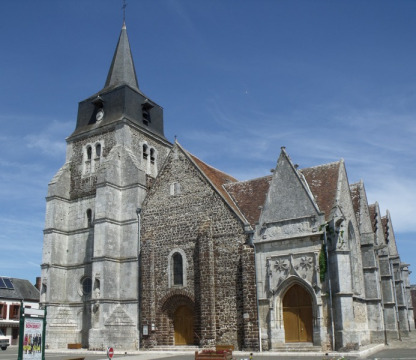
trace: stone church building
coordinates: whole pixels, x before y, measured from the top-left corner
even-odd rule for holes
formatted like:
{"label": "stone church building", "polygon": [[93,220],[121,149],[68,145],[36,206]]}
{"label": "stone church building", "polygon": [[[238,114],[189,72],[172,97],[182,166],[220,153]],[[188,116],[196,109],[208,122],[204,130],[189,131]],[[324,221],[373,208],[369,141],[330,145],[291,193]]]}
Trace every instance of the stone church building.
{"label": "stone church building", "polygon": [[50,348],[65,348],[70,344],[81,344],[84,348],[103,349],[110,345],[119,350],[192,345],[211,347],[217,345],[233,345],[236,349],[267,350],[289,347],[319,349],[355,349],[361,346],[404,336],[414,328],[408,265],[401,262],[389,213],[382,215],[377,203],[368,205],[364,183],[349,184],[344,161],[303,169],[295,165],[283,147],[272,175],[242,182],[210,166],[186,150],[177,142],[171,143],[164,135],[163,109],[139,88],[125,25],[123,26],[104,87],[99,92],[80,102],[75,130],[67,139],[67,151],[65,163],[52,179],[48,188],[43,252],[41,301],[48,309],[46,342]]}

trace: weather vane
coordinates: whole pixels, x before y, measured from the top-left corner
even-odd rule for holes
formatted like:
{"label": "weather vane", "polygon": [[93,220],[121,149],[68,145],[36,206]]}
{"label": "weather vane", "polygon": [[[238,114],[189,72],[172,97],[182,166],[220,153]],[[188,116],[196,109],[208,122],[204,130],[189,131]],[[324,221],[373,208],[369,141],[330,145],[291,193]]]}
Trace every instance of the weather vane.
{"label": "weather vane", "polygon": [[127,4],[126,5],[126,0],[123,0],[123,7],[122,5],[123,13],[123,22],[125,22],[125,11]]}

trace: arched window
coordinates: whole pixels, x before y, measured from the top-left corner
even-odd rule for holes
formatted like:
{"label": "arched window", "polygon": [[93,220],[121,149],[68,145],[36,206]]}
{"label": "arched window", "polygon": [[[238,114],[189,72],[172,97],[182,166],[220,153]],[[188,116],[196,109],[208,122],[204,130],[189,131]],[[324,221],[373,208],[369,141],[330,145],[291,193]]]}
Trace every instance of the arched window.
{"label": "arched window", "polygon": [[155,160],[155,150],[156,149],[152,148],[150,150],[150,159],[152,164],[154,164]]}
{"label": "arched window", "polygon": [[88,227],[92,227],[92,211],[91,209],[87,209],[86,213],[87,219],[87,225]]}
{"label": "arched window", "polygon": [[92,154],[92,150],[91,146],[88,146],[87,149],[87,160],[91,160]]}
{"label": "arched window", "polygon": [[186,254],[181,248],[173,248],[170,252],[167,258],[167,264],[168,286],[171,287],[187,287],[187,270],[188,266]]}
{"label": "arched window", "polygon": [[173,263],[173,285],[183,285],[183,261],[181,253],[175,252],[172,257]]}
{"label": "arched window", "polygon": [[148,157],[148,148],[147,144],[143,144],[142,150],[143,152],[143,159],[147,159]]}
{"label": "arched window", "polygon": [[96,157],[100,157],[101,155],[101,144],[97,143],[99,144],[96,144]]}

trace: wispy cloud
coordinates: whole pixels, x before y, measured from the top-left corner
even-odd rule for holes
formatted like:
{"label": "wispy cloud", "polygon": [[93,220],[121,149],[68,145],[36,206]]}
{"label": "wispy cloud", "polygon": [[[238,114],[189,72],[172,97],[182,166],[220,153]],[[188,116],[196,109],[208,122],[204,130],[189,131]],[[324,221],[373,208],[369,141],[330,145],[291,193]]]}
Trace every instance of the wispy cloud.
{"label": "wispy cloud", "polygon": [[[367,109],[359,112],[337,106],[320,107],[319,111],[298,110],[289,114],[271,113],[256,111],[236,111],[214,97],[209,100],[210,115],[216,126],[206,129],[197,130],[191,129],[183,134],[183,145],[209,163],[242,180],[270,174],[269,169],[275,166],[281,146],[285,146],[293,161],[303,167],[313,166],[344,158],[351,184],[363,178],[370,202],[378,201],[383,210],[389,209],[393,217],[396,231],[412,231],[414,227],[413,215],[416,211],[416,144],[414,140],[415,128],[413,114],[396,114],[386,111]],[[320,118],[331,119],[331,126],[323,127]]]}

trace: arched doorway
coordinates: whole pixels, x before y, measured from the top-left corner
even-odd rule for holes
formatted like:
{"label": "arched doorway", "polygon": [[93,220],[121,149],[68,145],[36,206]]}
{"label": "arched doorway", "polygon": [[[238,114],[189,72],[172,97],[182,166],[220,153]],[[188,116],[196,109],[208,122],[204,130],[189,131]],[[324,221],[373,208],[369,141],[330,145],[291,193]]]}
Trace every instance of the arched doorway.
{"label": "arched doorway", "polygon": [[312,320],[312,300],[311,296],[306,289],[296,283],[287,291],[283,299],[283,316],[285,332],[285,342],[312,342],[313,325]]}
{"label": "arched doorway", "polygon": [[194,345],[194,313],[188,306],[184,305],[183,306],[179,306],[176,310],[174,314],[174,329],[175,345]]}

